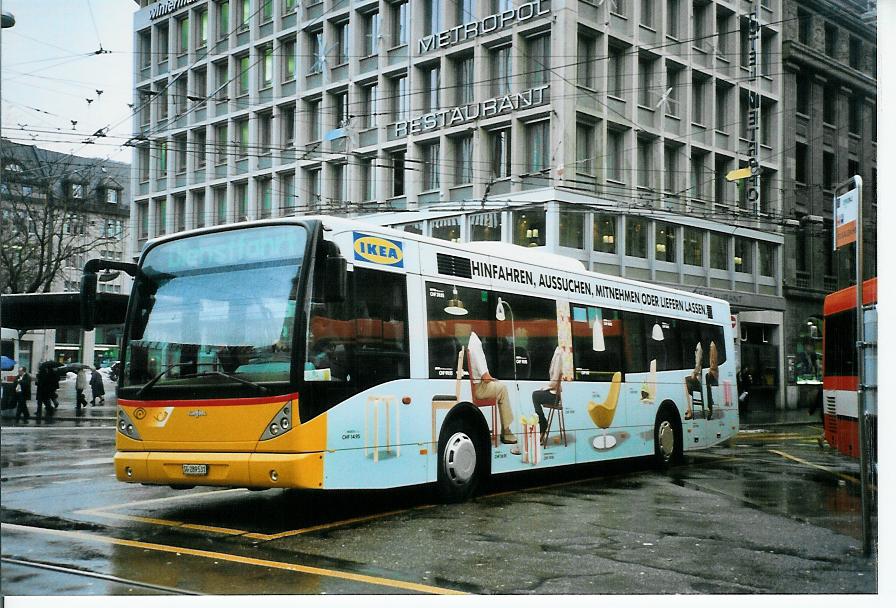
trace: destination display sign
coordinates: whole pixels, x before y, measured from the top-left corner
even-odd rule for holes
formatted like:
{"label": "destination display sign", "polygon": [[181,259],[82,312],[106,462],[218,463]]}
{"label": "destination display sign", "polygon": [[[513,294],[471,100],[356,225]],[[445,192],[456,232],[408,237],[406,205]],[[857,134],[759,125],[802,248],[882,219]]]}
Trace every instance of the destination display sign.
{"label": "destination display sign", "polygon": [[566,277],[561,275],[518,268],[509,264],[489,263],[471,260],[472,276],[551,290],[569,294],[589,296],[609,300],[614,302],[639,305],[664,311],[678,311],[709,318],[713,318],[712,306],[702,302],[697,302],[674,295],[663,293],[655,293],[647,289],[608,284],[601,281]]}
{"label": "destination display sign", "polygon": [[479,21],[468,22],[424,37],[418,40],[418,54],[423,54],[438,49],[448,47],[468,41],[480,36],[504,29],[516,23],[522,23],[550,13],[549,0],[534,0],[495,14],[490,15]]}
{"label": "destination display sign", "polygon": [[519,110],[540,106],[549,102],[549,85],[544,85],[531,89],[461,106],[425,114],[411,120],[394,123],[395,137],[405,137],[447,127],[451,127],[473,121],[480,118],[488,118]]}

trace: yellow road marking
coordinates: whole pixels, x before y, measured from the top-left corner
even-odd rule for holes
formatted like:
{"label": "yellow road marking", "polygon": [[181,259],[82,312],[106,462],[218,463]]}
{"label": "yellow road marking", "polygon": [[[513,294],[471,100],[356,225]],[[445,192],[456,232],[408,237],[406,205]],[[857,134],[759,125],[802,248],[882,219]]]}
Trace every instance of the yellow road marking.
{"label": "yellow road marking", "polygon": [[12,531],[28,532],[76,539],[92,542],[191,556],[282,570],[325,577],[335,578],[374,585],[432,594],[462,595],[466,593],[445,588],[379,577],[284,562],[273,561],[203,550],[123,539],[90,533],[25,526],[16,524],[2,523],[0,528]]}
{"label": "yellow road marking", "polygon": [[[798,463],[818,469],[855,484],[859,484],[861,483],[859,479],[853,476],[841,473],[827,467],[813,463],[779,450],[769,450],[769,452]],[[872,484],[870,489],[876,490],[875,486]]]}
{"label": "yellow road marking", "polygon": [[433,508],[437,505],[423,505],[407,509],[397,510],[331,522],[294,530],[271,534],[253,533],[246,533],[244,537],[252,539],[269,541],[307,533],[365,521],[369,521],[414,510],[420,510]]}
{"label": "yellow road marking", "polygon": [[740,434],[736,436],[735,441],[741,441],[766,440],[799,439],[807,439],[812,437],[804,434],[792,433],[768,433],[766,434],[754,434],[746,435]]}
{"label": "yellow road marking", "polygon": [[[232,535],[236,536],[245,534],[244,530],[226,528],[193,524],[177,521],[141,516],[107,512],[97,510],[89,514],[116,520],[131,521],[169,527],[193,529],[227,535]],[[84,510],[77,513],[89,513]]]}
{"label": "yellow road marking", "polygon": [[247,493],[250,491],[242,488],[232,488],[230,489],[214,490],[195,493],[183,493],[175,495],[158,498],[135,501],[113,505],[109,505],[101,507],[76,511],[76,513],[95,514],[103,511],[164,502],[170,502],[187,499],[194,499],[206,497],[214,495],[222,495],[237,492]]}

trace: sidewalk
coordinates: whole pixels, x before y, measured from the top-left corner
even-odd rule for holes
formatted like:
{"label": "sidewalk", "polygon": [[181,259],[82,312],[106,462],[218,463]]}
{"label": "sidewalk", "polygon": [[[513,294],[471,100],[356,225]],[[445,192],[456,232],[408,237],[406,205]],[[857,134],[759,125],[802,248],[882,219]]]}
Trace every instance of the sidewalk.
{"label": "sidewalk", "polygon": [[[77,420],[116,421],[117,400],[115,382],[111,381],[106,373],[101,372],[103,379],[105,393],[102,405],[98,399],[96,407],[89,404],[93,393],[89,388],[84,392],[89,405],[79,413],[75,409],[76,398],[75,383],[75,374],[69,374],[67,378],[61,379],[58,394],[59,407],[51,416],[44,415],[45,420],[73,421]],[[8,425],[14,424],[14,410],[4,410],[3,424]],[[28,403],[32,423],[35,419],[37,404],[33,397]],[[35,390],[32,386],[32,396]]]}

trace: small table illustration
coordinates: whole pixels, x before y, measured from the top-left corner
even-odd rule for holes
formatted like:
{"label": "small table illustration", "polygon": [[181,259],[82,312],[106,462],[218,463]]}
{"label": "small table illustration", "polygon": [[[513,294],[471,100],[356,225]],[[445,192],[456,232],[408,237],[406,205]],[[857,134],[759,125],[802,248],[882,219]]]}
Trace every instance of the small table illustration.
{"label": "small table illustration", "polygon": [[[396,405],[395,422],[396,427],[395,434],[396,457],[400,457],[400,414],[396,397],[392,395],[372,395],[367,397],[365,405],[365,456],[367,456],[371,447],[373,451],[373,462],[378,464],[379,456],[379,410],[384,409],[386,431],[385,446],[386,453],[392,453],[391,432],[391,413],[392,405]],[[373,446],[369,442],[370,435],[369,430],[372,414],[373,438]]]}

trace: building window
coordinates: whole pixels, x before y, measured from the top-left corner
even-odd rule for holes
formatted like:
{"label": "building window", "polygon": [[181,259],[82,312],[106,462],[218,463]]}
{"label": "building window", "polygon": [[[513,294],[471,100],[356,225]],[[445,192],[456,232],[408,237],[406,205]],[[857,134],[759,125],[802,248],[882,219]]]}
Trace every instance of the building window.
{"label": "building window", "polygon": [[271,21],[273,18],[273,0],[260,0],[261,6],[261,22],[264,23]]}
{"label": "building window", "polygon": [[483,213],[470,216],[471,238],[472,241],[501,241],[501,212],[493,212],[491,213]]}
{"label": "building window", "polygon": [[258,217],[261,219],[270,218],[272,215],[272,180],[269,178],[263,178],[258,180]]}
{"label": "building window", "polygon": [[185,16],[184,18],[177,20],[178,42],[178,54],[186,54],[189,50],[189,21]]}
{"label": "building window", "polygon": [[229,0],[224,0],[218,3],[218,27],[217,31],[219,40],[227,38],[230,32],[229,19]]}
{"label": "building window", "polygon": [[167,24],[159,27],[157,31],[158,33],[157,41],[158,53],[158,63],[161,64],[167,62],[169,51],[169,30]]}
{"label": "building window", "polygon": [[695,48],[705,50],[707,43],[707,23],[712,5],[704,0],[694,0],[693,5],[693,44]]}
{"label": "building window", "polygon": [[228,86],[229,82],[227,61],[224,61],[214,63],[215,83],[215,90],[213,94],[216,100],[220,102],[227,101],[228,99]]}
{"label": "building window", "polygon": [[677,39],[679,35],[680,23],[681,19],[680,12],[680,0],[668,0],[666,11],[666,32],[667,36]]}
{"label": "building window", "polygon": [[226,164],[227,160],[228,146],[228,128],[226,123],[222,123],[214,126],[215,138],[215,163],[218,165]]}
{"label": "building window", "polygon": [[408,38],[408,4],[407,0],[401,0],[392,4],[392,45],[396,47],[407,44]]}
{"label": "building window", "polygon": [[164,177],[167,173],[167,141],[161,140],[157,142],[157,166],[159,177]]}
{"label": "building window", "polygon": [[703,232],[697,228],[689,227],[684,227],[683,232],[683,244],[684,264],[695,266],[703,266]]}
{"label": "building window", "polygon": [[[550,80],[551,60],[551,42],[550,35],[545,34],[529,38],[527,43],[529,82],[529,88],[535,88],[548,84]],[[508,59],[508,69],[510,64]],[[580,57],[577,61],[581,61]]]}
{"label": "building window", "polygon": [[237,0],[238,6],[238,20],[239,22],[238,31],[246,31],[249,27],[251,14],[250,0]]}
{"label": "building window", "polygon": [[164,235],[167,231],[167,203],[165,199],[160,199],[156,201],[156,228],[157,226],[156,235]]}
{"label": "building window", "polygon": [[392,196],[402,196],[405,192],[405,180],[404,176],[405,168],[405,151],[395,151],[390,154],[391,167],[392,171]]}
{"label": "building window", "polygon": [[361,86],[361,102],[362,106],[361,111],[362,126],[365,128],[372,128],[376,127],[377,121],[377,108],[378,86],[375,81],[372,84]]}
{"label": "building window", "polygon": [[174,231],[178,232],[186,230],[186,197],[182,195],[183,196],[175,196],[173,200],[174,204]]}
{"label": "building window", "polygon": [[324,60],[323,35],[323,30],[309,32],[309,59],[312,62],[307,73],[308,77],[322,72]]}
{"label": "building window", "polygon": [[527,171],[534,174],[546,172],[550,167],[550,120],[544,120],[533,123],[526,124],[526,143],[528,154]]}
{"label": "building window", "polygon": [[638,104],[645,107],[653,108],[656,101],[653,97],[653,86],[654,70],[656,62],[652,59],[641,57],[638,60]]}
{"label": "building window", "polygon": [[835,57],[836,52],[838,29],[834,24],[826,23],[824,27],[825,49],[825,54],[831,57]]}
{"label": "building window", "polygon": [[835,176],[834,153],[825,151],[822,155],[822,186],[824,190],[832,190],[835,182]]}
{"label": "building window", "polygon": [[151,64],[152,60],[151,41],[151,34],[149,30],[138,33],[138,44],[140,63],[141,69],[148,68]]}
{"label": "building window", "polygon": [[187,138],[185,133],[184,135],[175,137],[174,142],[175,164],[176,174],[183,174],[186,172],[187,164]]}
{"label": "building window", "polygon": [[475,0],[453,0],[456,8],[456,24],[465,24],[474,20],[476,15]]}
{"label": "building window", "polygon": [[654,0],[641,0],[641,24],[646,27],[653,28],[655,23],[654,8]]}
{"label": "building window", "polygon": [[584,175],[591,177],[595,176],[594,139],[595,128],[590,124],[577,123],[576,128],[576,165],[578,173]]}
{"label": "building window", "polygon": [[663,222],[656,222],[655,227],[655,260],[660,261],[669,262],[673,263],[677,261],[676,234],[677,228],[674,224]]}
{"label": "building window", "polygon": [[350,42],[349,25],[349,21],[346,21],[335,24],[336,42],[336,66],[347,63],[349,60],[349,46]]}
{"label": "building window", "polygon": [[512,213],[514,230],[513,239],[514,244],[527,247],[544,246],[546,242],[546,235],[545,231],[546,219],[546,212],[542,209],[530,209],[523,211],[516,211]]}
{"label": "building window", "polygon": [[807,11],[797,8],[798,30],[798,38],[799,42],[806,45],[810,45],[811,39],[812,15]]}
{"label": "building window", "polygon": [[241,183],[235,184],[233,189],[236,208],[236,216],[235,221],[244,221],[248,220],[248,189],[246,181]]}
{"label": "building window", "polygon": [[560,246],[578,249],[584,249],[584,229],[585,209],[580,209],[573,205],[563,205],[560,210],[559,215],[559,242]]}
{"label": "building window", "polygon": [[239,72],[238,79],[238,95],[242,96],[248,94],[249,90],[249,78],[250,62],[248,54],[237,58],[238,68]]}
{"label": "building window", "polygon": [[[829,124],[836,124],[836,109],[838,98],[838,86],[835,84],[827,84],[824,88],[824,94],[822,99],[823,121]],[[804,91],[802,100],[803,110],[797,110],[808,115],[808,96]],[[800,104],[799,91],[799,86],[804,81],[798,81],[798,108]]]}
{"label": "building window", "polygon": [[148,238],[149,227],[148,210],[148,205],[145,201],[137,204],[138,226],[138,239],[144,239]]}
{"label": "building window", "polygon": [[378,11],[367,13],[363,16],[364,38],[364,52],[365,56],[376,56],[379,52],[380,24],[380,15]]}
{"label": "building window", "polygon": [[503,47],[491,50],[490,54],[491,60],[491,66],[492,92],[495,97],[506,95],[511,92],[511,51],[512,47],[508,46]]}
{"label": "building window", "polygon": [[679,162],[679,150],[677,146],[665,145],[663,151],[665,191],[672,196],[678,196],[680,189],[680,176],[678,168]]}
{"label": "building window", "polygon": [[759,271],[761,276],[772,277],[776,275],[776,251],[777,247],[772,243],[761,241],[759,241]]}
{"label": "building window", "polygon": [[290,14],[295,11],[298,4],[299,0],[284,0],[283,5],[283,16]]}
{"label": "building window", "polygon": [[745,273],[753,273],[753,241],[740,237],[735,237],[734,247],[735,247],[734,257],[735,271]]}
{"label": "building window", "polygon": [[728,236],[714,232],[710,232],[710,264],[711,268],[727,271],[729,269]]}
{"label": "building window", "polygon": [[250,140],[249,142],[249,120],[246,118],[234,122],[237,138],[237,149],[239,158],[244,158],[248,157]]}
{"label": "building window", "polygon": [[318,167],[306,170],[306,174],[308,195],[307,208],[309,209],[316,210],[320,209],[322,200],[321,193],[321,168]]}
{"label": "building window", "polygon": [[595,81],[595,53],[596,41],[594,36],[580,33],[578,36],[577,81],[578,86],[596,90]]}
{"label": "building window", "polygon": [[365,157],[358,160],[359,177],[361,185],[361,200],[365,202],[376,200],[376,176],[373,167],[374,163],[374,159],[370,157]]}
{"label": "building window", "polygon": [[609,129],[607,131],[607,147],[606,151],[607,173],[607,178],[619,182],[624,182],[624,144],[625,132]]}
{"label": "building window", "polygon": [[452,137],[455,150],[455,185],[464,185],[472,182],[473,178],[473,139],[472,135],[464,135],[453,139]]}
{"label": "building window", "polygon": [[205,204],[205,193],[202,191],[197,191],[192,194],[193,198],[194,220],[194,226],[197,228],[201,228],[205,226],[206,215]]}
{"label": "building window", "polygon": [[699,151],[692,149],[691,156],[691,191],[693,199],[702,200],[706,200],[706,189],[707,181],[705,177],[706,165],[708,157],[708,153]]}
{"label": "building window", "polygon": [[281,42],[281,52],[283,56],[282,63],[282,68],[283,72],[282,77],[282,82],[288,82],[293,81],[296,77],[296,45],[295,40],[290,39]]}
{"label": "building window", "polygon": [[149,180],[150,174],[150,152],[148,146],[139,146],[137,149],[137,159],[139,178],[141,182],[145,182]]}
{"label": "building window", "polygon": [[261,51],[261,64],[262,62],[260,89],[264,89],[272,86],[274,73],[273,56],[273,45],[266,45]]}
{"label": "building window", "polygon": [[308,141],[313,142],[320,141],[322,134],[321,122],[322,118],[321,113],[321,99],[316,99],[307,101],[308,123]]}
{"label": "building window", "polygon": [[798,141],[795,145],[795,180],[797,183],[805,185],[807,182],[808,170],[808,148],[807,144]]}
{"label": "building window", "polygon": [[295,184],[295,173],[285,173],[280,175],[280,185],[281,211],[292,211],[296,207]]}
{"label": "building window", "polygon": [[407,121],[409,114],[409,95],[407,77],[405,74],[391,79],[391,93],[393,106],[392,110],[393,118],[393,122]]}
{"label": "building window", "polygon": [[174,89],[173,94],[175,106],[175,112],[178,117],[186,113],[188,100],[187,79],[187,73],[183,72],[174,82]]}
{"label": "building window", "polygon": [[626,234],[626,255],[631,257],[642,258],[647,258],[647,220],[639,217],[629,216],[625,216]]}
{"label": "building window", "polygon": [[214,188],[213,193],[215,204],[215,223],[219,225],[227,223],[227,191],[226,187]]}
{"label": "building window", "polygon": [[607,94],[620,99],[624,99],[624,74],[625,54],[622,48],[611,45],[608,49],[607,70]]}
{"label": "building window", "polygon": [[474,58],[472,54],[459,57],[455,61],[455,79],[456,101],[456,106],[465,106],[472,103],[474,94]]}
{"label": "building window", "polygon": [[258,132],[259,154],[263,155],[271,154],[273,118],[271,113],[262,113],[257,115],[258,125]]}
{"label": "building window", "polygon": [[282,142],[286,148],[293,147],[295,138],[295,107],[291,105],[280,107],[279,119],[282,130]]}
{"label": "building window", "polygon": [[616,215],[601,213],[595,213],[593,221],[593,236],[592,249],[596,252],[611,254],[616,254]]}
{"label": "building window", "polygon": [[437,33],[442,30],[442,0],[426,0],[424,7],[424,34],[429,35]]}
{"label": "building window", "polygon": [[508,127],[490,132],[491,144],[491,175],[492,179],[508,178],[511,174],[511,129]]}
{"label": "building window", "polygon": [[638,164],[638,169],[637,174],[638,178],[637,187],[652,189],[655,174],[654,161],[654,141],[642,138],[638,138],[637,144]]}
{"label": "building window", "polygon": [[432,238],[454,242],[460,242],[460,225],[457,217],[432,220],[430,225]]}
{"label": "building window", "polygon": [[423,160],[422,168],[423,172],[423,191],[438,190],[440,183],[439,177],[440,165],[440,146],[437,140],[436,142],[421,145]]}
{"label": "building window", "polygon": [[723,133],[728,133],[729,110],[730,88],[723,86],[717,86],[716,91],[716,130]]}
{"label": "building window", "polygon": [[862,109],[863,103],[861,97],[853,97],[849,99],[849,112],[848,129],[851,134],[860,134],[862,126]]}
{"label": "building window", "polygon": [[692,102],[693,106],[692,111],[692,123],[699,125],[706,125],[706,120],[705,103],[706,99],[707,85],[705,80],[694,78],[692,86]]}
{"label": "building window", "polygon": [[120,201],[120,192],[118,189],[110,188],[105,188],[105,199],[107,203],[117,205]]}
{"label": "building window", "polygon": [[433,67],[424,68],[423,87],[424,85],[423,93],[424,97],[423,102],[423,110],[428,113],[440,109],[439,99],[440,85],[440,69],[437,65]]}
{"label": "building window", "polygon": [[862,70],[863,43],[861,39],[850,35],[849,48],[849,66],[858,70]]}
{"label": "building window", "polygon": [[348,91],[344,91],[333,95],[333,105],[335,112],[335,123],[337,128],[344,128],[348,123],[349,112],[348,99]]}

